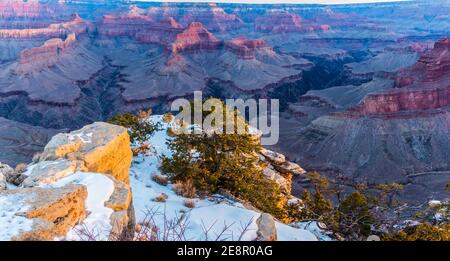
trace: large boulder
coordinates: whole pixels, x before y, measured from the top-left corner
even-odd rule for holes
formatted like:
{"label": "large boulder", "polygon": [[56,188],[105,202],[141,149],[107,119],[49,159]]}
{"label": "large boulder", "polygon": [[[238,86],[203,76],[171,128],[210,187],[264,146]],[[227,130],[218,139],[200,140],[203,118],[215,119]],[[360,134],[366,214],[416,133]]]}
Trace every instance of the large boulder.
{"label": "large boulder", "polygon": [[272,163],[277,164],[282,164],[287,161],[286,160],[284,155],[264,148],[262,148],[260,152],[266,159]]}
{"label": "large boulder", "polygon": [[274,218],[270,214],[264,213],[262,213],[256,222],[258,227],[256,240],[259,241],[276,241],[277,239],[277,233],[276,226]]}
{"label": "large boulder", "polygon": [[[127,129],[106,123],[98,122],[86,126],[79,130],[68,133],[58,134],[52,138],[43,151],[36,159],[32,165],[27,166],[26,171],[20,174],[7,165],[0,164],[0,192],[6,187],[6,181],[13,183],[18,180],[22,183],[20,187],[4,191],[0,193],[0,240],[52,240],[58,237],[70,240],[80,240],[78,229],[83,228],[92,229],[96,224],[92,223],[97,215],[105,215],[104,220],[98,220],[98,224],[109,230],[109,239],[120,240],[131,235],[131,227],[134,232],[134,211],[128,173],[132,158],[132,154]],[[108,239],[102,232],[100,240]],[[12,224],[10,229],[1,224]]]}
{"label": "large boulder", "polygon": [[63,134],[59,134],[53,137],[47,145],[40,157],[39,161],[50,161],[65,158],[71,161],[79,160],[83,162],[87,170],[91,172],[104,173],[111,174],[114,178],[127,184],[129,183],[128,171],[130,167],[132,158],[132,154],[130,146],[129,136],[126,128],[102,122],[97,122],[86,126],[79,130]]}
{"label": "large boulder", "polygon": [[0,191],[6,189],[6,182],[11,182],[10,180],[13,175],[15,175],[15,171],[10,166],[6,164],[0,163]]}
{"label": "large boulder", "polygon": [[5,190],[7,186],[6,185],[6,178],[1,172],[0,175],[0,191]]}
{"label": "large boulder", "polygon": [[76,171],[80,170],[81,171],[86,169],[83,162],[78,160],[72,161],[65,159],[59,159],[54,161],[43,161],[36,164],[31,167],[27,174],[29,174],[22,183],[24,187],[32,187],[45,185],[53,183],[62,178],[72,174]]}
{"label": "large boulder", "polygon": [[0,193],[0,208],[3,212],[0,216],[0,238],[3,240],[52,240],[56,237],[65,235],[68,231],[85,217],[85,200],[87,197],[87,191],[84,186],[71,184],[60,188],[26,188],[7,190]]}
{"label": "large boulder", "polygon": [[114,178],[114,177],[107,175],[105,176],[109,177],[113,182],[114,184],[114,190],[110,198],[105,202],[105,206],[117,212],[120,211],[124,211],[128,210],[131,204],[132,197],[131,190],[130,186],[127,184]]}
{"label": "large boulder", "polygon": [[292,162],[287,161],[280,165],[274,165],[275,169],[282,173],[297,175],[302,175],[306,173],[306,172],[302,167],[297,164]]}

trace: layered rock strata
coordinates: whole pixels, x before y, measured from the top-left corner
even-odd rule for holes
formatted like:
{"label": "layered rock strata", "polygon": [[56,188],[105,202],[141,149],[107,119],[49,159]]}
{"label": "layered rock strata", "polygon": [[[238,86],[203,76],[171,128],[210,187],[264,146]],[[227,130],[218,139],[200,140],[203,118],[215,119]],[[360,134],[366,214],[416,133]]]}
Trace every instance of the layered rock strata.
{"label": "layered rock strata", "polygon": [[[0,165],[0,196],[0,202],[7,204],[16,204],[16,208],[8,208],[7,214],[0,219],[7,219],[11,222],[21,222],[23,228],[18,231],[9,229],[0,232],[0,238],[11,240],[52,240],[58,238],[65,238],[66,234],[70,234],[72,239],[79,237],[86,240],[83,236],[93,231],[82,231],[77,225],[87,221],[89,229],[96,229],[92,223],[95,218],[90,215],[107,215],[110,219],[102,222],[106,222],[110,240],[116,240],[123,239],[129,228],[134,227],[134,217],[128,173],[132,157],[128,133],[125,128],[105,123],[95,123],[86,126],[80,130],[54,136],[39,156],[35,157],[36,162],[28,166],[25,172],[21,174],[6,165]],[[3,181],[12,182],[21,176],[20,182],[14,182],[20,187],[9,186]],[[104,208],[102,214],[91,213],[87,211],[100,211],[99,208]],[[92,207],[96,204],[102,204],[104,206]],[[102,194],[105,200],[101,201]],[[103,240],[108,238],[99,238]]]}

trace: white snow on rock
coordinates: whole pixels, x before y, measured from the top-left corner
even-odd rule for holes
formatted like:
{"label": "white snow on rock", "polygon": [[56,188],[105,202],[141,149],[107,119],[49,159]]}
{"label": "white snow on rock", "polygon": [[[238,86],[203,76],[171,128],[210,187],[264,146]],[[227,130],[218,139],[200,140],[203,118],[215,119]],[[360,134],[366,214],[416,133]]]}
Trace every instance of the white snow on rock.
{"label": "white snow on rock", "polygon": [[[134,157],[129,173],[137,224],[148,222],[148,213],[153,213],[152,222],[162,233],[167,222],[183,220],[186,231],[181,239],[173,235],[159,240],[240,240],[244,241],[257,239],[257,221],[261,214],[255,210],[247,209],[240,203],[229,200],[219,195],[214,195],[204,198],[189,199],[195,203],[194,209],[185,206],[186,198],[178,195],[172,190],[172,183],[165,186],[159,184],[152,180],[153,175],[161,175],[160,168],[162,154],[171,157],[172,153],[168,147],[167,142],[170,138],[167,133],[167,129],[175,125],[171,123],[164,123],[161,116],[151,116],[149,120],[155,123],[160,123],[161,130],[156,132],[149,140],[151,150],[147,154]],[[114,182],[106,176],[98,173],[76,172],[61,176],[51,184],[41,184],[40,187],[62,187],[68,184],[81,184],[87,187],[88,195],[85,203],[86,209],[86,218],[78,225],[71,229],[66,236],[54,240],[108,240],[112,228],[110,222],[112,209],[105,207],[105,202],[110,198],[114,191]],[[0,240],[8,240],[21,232],[31,230],[33,221],[13,214],[26,211],[27,207],[22,198],[0,197]],[[310,241],[325,240],[316,230],[309,227],[291,226],[276,222],[278,240],[306,240]],[[154,199],[163,194],[167,197],[166,202],[158,202]],[[31,164],[26,171],[25,175],[30,175],[36,166]],[[90,133],[79,137],[85,142],[89,142]]]}
{"label": "white snow on rock", "polygon": [[86,133],[88,134],[83,133],[80,133],[76,134],[69,134],[69,139],[70,141],[74,141],[78,139],[77,138],[83,142],[84,143],[91,143],[92,141],[92,137],[93,133]]}
{"label": "white snow on rock", "polygon": [[52,187],[61,187],[70,184],[81,184],[87,187],[88,196],[85,202],[87,216],[85,220],[83,220],[82,224],[76,226],[66,235],[65,240],[86,240],[85,232],[91,235],[95,235],[95,240],[108,240],[109,235],[111,230],[110,217],[113,212],[112,209],[105,207],[105,203],[111,196],[114,190],[114,185],[113,181],[104,175],[96,173],[82,172],[77,172],[50,185]]}
{"label": "white snow on rock", "polygon": [[305,222],[299,222],[293,225],[296,227],[302,229],[307,230],[314,234],[320,241],[330,241],[332,240],[329,235],[324,232],[319,226],[317,221],[309,221]]}
{"label": "white snow on rock", "polygon": [[23,232],[31,231],[33,223],[33,221],[22,216],[15,215],[16,213],[25,212],[30,208],[25,203],[25,198],[15,195],[9,195],[7,196],[0,197],[0,241],[4,241],[9,240],[15,236],[17,236]]}
{"label": "white snow on rock", "polygon": [[316,236],[314,234],[307,230],[295,228],[291,226],[289,226],[279,222],[276,222],[277,234],[277,240],[280,241],[316,241],[318,240]]}
{"label": "white snow on rock", "polygon": [[[153,216],[154,225],[161,229],[168,220],[178,219],[185,214],[187,218],[187,227],[185,240],[238,240],[252,240],[256,239],[257,226],[256,222],[261,213],[247,209],[239,203],[226,200],[220,197],[213,196],[205,199],[194,199],[196,205],[192,210],[184,206],[186,198],[177,195],[172,189],[172,185],[163,186],[152,180],[152,176],[161,174],[159,169],[161,155],[171,156],[172,154],[166,143],[170,138],[167,134],[167,129],[174,125],[171,123],[167,124],[162,121],[162,116],[151,116],[150,121],[154,123],[160,122],[162,128],[149,139],[151,150],[148,154],[134,157],[130,172],[130,181],[133,193],[133,202],[136,214],[136,222],[140,223],[148,219],[149,210],[157,215]],[[305,229],[301,229],[276,222],[278,240],[294,240],[317,241],[315,234]],[[153,200],[162,194],[168,195],[166,202],[157,202]],[[228,227],[227,231],[221,234],[224,227]]]}

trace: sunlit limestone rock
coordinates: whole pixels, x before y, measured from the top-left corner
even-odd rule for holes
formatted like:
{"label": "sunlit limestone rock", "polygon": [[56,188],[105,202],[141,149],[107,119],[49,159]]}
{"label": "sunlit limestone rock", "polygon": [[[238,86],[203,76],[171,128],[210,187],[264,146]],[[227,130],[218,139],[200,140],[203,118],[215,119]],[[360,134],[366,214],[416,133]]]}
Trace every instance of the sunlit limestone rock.
{"label": "sunlit limestone rock", "polygon": [[0,191],[5,190],[7,186],[6,182],[6,178],[1,172],[0,175]]}
{"label": "sunlit limestone rock", "polygon": [[105,175],[113,181],[114,185],[114,190],[111,196],[108,201],[105,202],[105,206],[112,209],[115,211],[129,210],[128,209],[131,203],[131,189],[129,185],[124,183],[125,182],[120,181],[109,175]]}
{"label": "sunlit limestone rock", "polygon": [[85,218],[85,200],[87,196],[87,191],[85,187],[81,185],[68,185],[60,188],[30,188],[7,190],[0,193],[0,207],[2,214],[0,218],[0,239],[5,240],[51,240],[56,236],[63,236],[75,225]]}
{"label": "sunlit limestone rock", "polygon": [[260,153],[268,160],[276,164],[283,164],[286,160],[284,155],[279,153],[268,150],[263,148]]}
{"label": "sunlit limestone rock", "polygon": [[37,186],[50,184],[62,178],[72,174],[78,170],[86,170],[82,161],[70,161],[66,159],[59,159],[55,161],[43,161],[38,163],[31,168],[25,175],[28,175],[23,182],[23,187],[33,187]]}
{"label": "sunlit limestone rock", "polygon": [[[0,194],[0,201],[5,209],[0,206],[0,212],[6,212],[0,219],[0,225],[12,223],[11,229],[0,229],[0,239],[12,240],[122,240],[134,227],[134,211],[128,173],[132,157],[128,133],[124,127],[98,122],[76,131],[58,134],[53,137],[40,155],[36,157],[35,162],[27,167],[25,172],[21,174],[25,179],[18,188],[13,186]],[[0,190],[7,188],[6,181],[18,173],[6,165],[0,165]],[[88,238],[95,234],[97,238]]]}
{"label": "sunlit limestone rock", "polygon": [[288,193],[290,193],[291,189],[291,177],[287,176],[286,177],[277,172],[272,165],[269,165],[269,166],[263,169],[263,174],[265,178],[275,181],[281,188],[283,192]]}
{"label": "sunlit limestone rock", "polygon": [[5,190],[7,186],[7,182],[9,177],[13,175],[15,172],[9,165],[0,163],[0,191]]}
{"label": "sunlit limestone rock", "polygon": [[296,175],[301,175],[306,173],[306,172],[302,167],[297,164],[292,162],[287,161],[282,164],[278,165],[274,165],[275,169],[276,169],[282,173],[286,173]]}
{"label": "sunlit limestone rock", "polygon": [[292,182],[292,175],[302,175],[306,173],[306,172],[302,167],[295,163],[286,160],[285,156],[282,154],[263,148],[260,152],[261,155],[260,160],[264,162],[263,175],[268,179],[275,181],[281,188],[284,194],[290,196],[291,192]]}
{"label": "sunlit limestone rock", "polygon": [[40,161],[53,160],[65,158],[71,161],[83,161],[87,171],[111,174],[114,178],[127,184],[129,183],[128,171],[131,164],[132,156],[128,133],[126,129],[122,127],[101,122],[97,122],[86,126],[79,130],[64,134],[59,134],[52,138],[45,148],[40,158]]}

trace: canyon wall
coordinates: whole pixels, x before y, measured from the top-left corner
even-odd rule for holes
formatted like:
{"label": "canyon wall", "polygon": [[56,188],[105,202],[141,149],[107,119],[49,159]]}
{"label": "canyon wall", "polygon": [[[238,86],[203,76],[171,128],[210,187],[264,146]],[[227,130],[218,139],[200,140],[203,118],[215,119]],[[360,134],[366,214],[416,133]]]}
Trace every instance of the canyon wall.
{"label": "canyon wall", "polygon": [[415,65],[401,70],[394,77],[396,88],[382,92],[369,94],[356,106],[349,111],[349,115],[389,114],[409,111],[413,113],[418,110],[426,110],[444,108],[450,106],[450,38],[445,38],[436,42],[433,49],[423,54],[419,59]]}
{"label": "canyon wall", "polygon": [[268,33],[283,33],[302,32],[325,31],[330,30],[330,26],[325,24],[320,24],[312,23],[308,21],[304,21],[300,16],[296,14],[286,13],[273,13],[267,15],[256,18],[255,22],[255,30],[258,31]]}
{"label": "canyon wall", "polygon": [[58,38],[62,38],[68,34],[72,33],[79,34],[86,33],[88,30],[90,25],[76,14],[71,17],[69,21],[61,23],[51,24],[45,28],[14,29],[0,29],[0,39],[43,39]]}
{"label": "canyon wall", "polygon": [[46,41],[42,46],[29,49],[22,51],[20,55],[19,62],[21,64],[27,64],[29,63],[38,64],[41,66],[49,66],[53,65],[56,61],[58,56],[73,44],[76,42],[76,33],[72,33],[67,36],[65,40],[61,40],[60,38],[56,38],[52,39]]}

